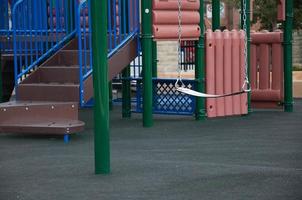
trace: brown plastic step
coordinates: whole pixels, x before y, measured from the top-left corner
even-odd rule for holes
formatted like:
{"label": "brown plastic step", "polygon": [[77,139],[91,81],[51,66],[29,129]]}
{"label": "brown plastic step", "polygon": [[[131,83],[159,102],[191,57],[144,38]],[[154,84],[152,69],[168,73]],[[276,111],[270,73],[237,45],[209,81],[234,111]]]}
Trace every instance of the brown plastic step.
{"label": "brown plastic step", "polygon": [[18,85],[17,90],[17,100],[20,101],[46,101],[67,102],[78,102],[79,100],[79,85],[77,84],[68,83],[64,84],[58,83],[30,83],[28,84],[22,84]]}
{"label": "brown plastic step", "polygon": [[79,65],[78,58],[78,51],[76,50],[61,50],[59,51],[49,59],[40,66],[70,66]]}
{"label": "brown plastic step", "polygon": [[71,83],[78,84],[79,82],[79,67],[77,66],[42,66],[44,67],[39,67],[36,71],[29,75],[22,83],[22,84],[35,83],[48,83],[55,82],[63,84],[64,83]]}
{"label": "brown plastic step", "polygon": [[61,134],[63,135],[76,133],[81,132],[84,128],[85,123],[78,120],[78,103],[74,102],[68,102],[64,103],[58,102],[9,102],[0,104],[0,132],[5,133],[17,133],[40,134]]}

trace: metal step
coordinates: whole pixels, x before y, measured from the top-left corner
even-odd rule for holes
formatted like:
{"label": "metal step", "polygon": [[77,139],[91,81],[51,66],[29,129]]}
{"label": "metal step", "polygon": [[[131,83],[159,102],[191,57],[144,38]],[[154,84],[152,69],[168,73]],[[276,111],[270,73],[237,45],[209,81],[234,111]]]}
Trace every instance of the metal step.
{"label": "metal step", "polygon": [[22,84],[18,85],[17,90],[17,100],[22,101],[49,101],[68,102],[70,101],[75,102],[79,102],[79,85],[77,84],[72,84],[66,83],[68,84],[56,83],[30,83],[28,84]]}
{"label": "metal step", "polygon": [[58,102],[9,102],[0,104],[0,133],[17,133],[40,134],[71,134],[79,132],[83,130],[85,123],[78,120],[78,103],[74,102],[68,102],[64,103]]}

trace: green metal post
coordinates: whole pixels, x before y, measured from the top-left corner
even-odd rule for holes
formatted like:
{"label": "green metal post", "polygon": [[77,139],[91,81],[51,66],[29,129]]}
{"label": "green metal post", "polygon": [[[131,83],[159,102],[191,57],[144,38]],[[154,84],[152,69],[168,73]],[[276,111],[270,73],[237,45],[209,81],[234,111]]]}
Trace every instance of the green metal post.
{"label": "green metal post", "polygon": [[109,101],[108,78],[107,48],[107,1],[91,0],[91,7],[92,41],[93,63],[93,71],[94,93],[95,104],[94,107],[94,119],[95,127],[94,131],[95,155],[95,174],[106,174],[110,173],[110,148],[109,125]]}
{"label": "green metal post", "polygon": [[[74,26],[73,27],[74,19],[73,21],[74,17],[74,12],[70,12],[71,10],[74,11],[74,1],[70,0],[68,0],[67,3],[67,10],[66,8],[67,16],[68,23],[67,30],[69,34],[72,30]],[[71,8],[73,9],[70,9]]]}
{"label": "green metal post", "polygon": [[122,99],[123,97],[122,106],[122,117],[125,118],[130,118],[131,116],[131,89],[130,72],[130,65],[124,69],[122,73],[122,79],[123,77],[122,86]]}
{"label": "green metal post", "polygon": [[212,0],[212,29],[215,30],[219,29],[220,27],[220,0]]}
{"label": "green metal post", "polygon": [[152,87],[152,36],[152,1],[150,0],[142,0],[141,3],[142,3],[141,7],[142,19],[142,53],[143,75],[143,126],[146,127],[152,127],[153,125],[152,106],[153,102]]}
{"label": "green metal post", "polygon": [[293,14],[293,0],[286,0],[286,20],[284,24],[284,108],[285,112],[293,112],[293,98],[292,67],[292,34]]}
{"label": "green metal post", "polygon": [[113,95],[112,91],[113,93],[112,81],[109,81],[108,85],[109,91],[109,109],[110,111],[113,110]]}
{"label": "green metal post", "polygon": [[152,76],[156,78],[158,76],[157,73],[158,73],[157,70],[157,62],[158,64],[157,55],[157,42],[153,41],[152,44],[152,58],[153,62],[152,71]]}
{"label": "green metal post", "polygon": [[[205,75],[205,59],[204,55],[205,55],[204,49],[205,51],[204,38],[204,21],[202,17],[201,17],[200,24],[199,24],[201,31],[201,33],[199,39],[196,43],[195,54],[195,70],[196,90],[199,92],[205,93],[205,81],[204,83]],[[205,108],[205,99],[203,98],[198,98],[197,96],[196,100],[196,104],[195,119],[197,120],[201,120],[205,119],[206,115]],[[200,16],[205,16],[204,15],[204,0],[200,0],[200,12],[199,10]]]}

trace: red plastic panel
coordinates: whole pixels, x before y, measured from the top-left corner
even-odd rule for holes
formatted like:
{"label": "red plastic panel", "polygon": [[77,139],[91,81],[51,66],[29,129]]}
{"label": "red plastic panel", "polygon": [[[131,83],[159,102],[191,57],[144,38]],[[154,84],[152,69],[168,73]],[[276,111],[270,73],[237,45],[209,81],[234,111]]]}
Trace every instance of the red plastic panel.
{"label": "red plastic panel", "polygon": [[[240,71],[241,73],[240,66],[240,57],[237,55],[240,55],[240,38],[238,31],[234,30],[232,32],[232,92],[236,92],[241,91],[240,76]],[[239,95],[235,95],[237,96],[233,96],[233,114],[236,115],[240,115],[241,113],[241,106],[240,108],[241,99]]]}
{"label": "red plastic panel", "polygon": [[277,20],[280,21],[285,21],[286,19],[285,0],[278,0],[278,5]]}
{"label": "red plastic panel", "polygon": [[[153,0],[153,10],[178,10],[178,1],[176,0]],[[182,10],[199,10],[200,6],[200,1],[198,0],[182,0]]]}
{"label": "red plastic panel", "polygon": [[[245,77],[244,74],[244,32],[239,32],[235,30],[231,32],[226,30],[222,33],[218,30],[213,33],[211,29],[206,32],[206,92],[209,94],[227,94],[240,91]],[[206,99],[207,114],[208,118],[234,115],[247,114],[247,94],[243,94],[241,95],[237,95],[213,99]]]}
{"label": "red plastic panel", "polygon": [[251,79],[250,81],[252,90],[257,89],[257,83],[258,77],[257,79],[258,71],[258,62],[257,57],[258,59],[257,52],[257,46],[255,44],[251,44],[251,52],[250,57],[251,55],[250,68],[251,66],[250,71],[250,79]]}
{"label": "red plastic panel", "polygon": [[[155,40],[177,40],[178,38],[178,26],[172,25],[153,25],[153,33]],[[200,27],[196,25],[182,25],[182,27],[181,38],[184,40],[198,40],[198,39],[200,35]]]}
{"label": "red plastic panel", "polygon": [[[206,43],[205,41],[206,47],[206,92],[210,94],[215,94],[215,37],[211,29],[206,32]],[[206,99],[206,103],[207,115],[209,118],[215,117],[217,116],[216,111],[216,99]]]}
{"label": "red plastic panel", "polygon": [[[224,94],[224,85],[223,87],[224,79],[224,73],[223,75],[224,69],[224,62],[223,64],[224,58],[223,60],[224,56],[223,40],[221,31],[218,31],[218,30],[214,32],[216,43],[215,41],[216,46],[215,51],[215,58],[216,56],[215,62],[216,60],[215,67],[215,94],[220,94],[220,95]],[[216,110],[217,116],[225,116],[224,107],[224,100],[226,100],[222,97],[223,98],[218,98],[216,101],[216,106],[217,106]]]}
{"label": "red plastic panel", "polygon": [[256,89],[258,90],[254,90],[252,94],[252,99],[256,101],[280,101],[281,96],[280,95],[280,90],[272,90],[270,89],[264,90]]}
{"label": "red plastic panel", "polygon": [[251,33],[252,40],[251,49],[251,70],[252,96],[252,105],[256,106],[260,108],[271,108],[273,107],[277,108],[279,104],[283,99],[283,49],[282,45],[283,39],[283,33],[279,31],[273,32],[269,32],[265,32],[257,33]]}
{"label": "red plastic panel", "polygon": [[[152,13],[153,21],[153,35],[155,40],[178,40],[178,28],[179,24],[178,11],[179,13],[178,4],[178,0],[153,0],[153,9]],[[182,0],[181,3],[181,27],[182,25],[181,32],[181,40],[197,40],[200,36],[200,29],[199,25],[200,19],[199,10],[200,4],[199,0]]]}
{"label": "red plastic panel", "polygon": [[[178,11],[172,11],[156,10],[158,11],[153,11],[153,23],[158,25],[163,24],[173,24],[178,25]],[[181,20],[182,24],[196,24],[198,25],[200,21],[200,16],[198,12],[196,11],[182,11],[182,16]]]}
{"label": "red plastic panel", "polygon": [[270,87],[270,50],[270,46],[267,44],[261,44],[259,49],[261,57],[260,55],[259,60],[259,89],[269,89]]}
{"label": "red plastic panel", "polygon": [[283,33],[279,31],[274,32],[270,32],[264,31],[263,32],[259,32],[253,33],[251,35],[252,39],[252,43],[254,44],[258,44],[269,43],[267,44],[276,43],[282,43],[283,41]]}
{"label": "red plastic panel", "polygon": [[[224,54],[223,58],[224,68],[224,92],[227,94],[232,93],[232,59],[231,55],[232,49],[232,43],[231,36],[229,31],[225,31],[223,32],[224,44]],[[227,97],[225,97],[225,115],[227,115],[228,116],[233,114],[233,103],[232,105],[233,97],[231,96]]]}
{"label": "red plastic panel", "polygon": [[272,90],[279,90],[280,92],[280,98],[279,100],[283,99],[283,58],[282,60],[283,54],[283,49],[282,45],[278,44],[272,44],[272,67],[273,65],[272,72],[272,87],[271,85]]}

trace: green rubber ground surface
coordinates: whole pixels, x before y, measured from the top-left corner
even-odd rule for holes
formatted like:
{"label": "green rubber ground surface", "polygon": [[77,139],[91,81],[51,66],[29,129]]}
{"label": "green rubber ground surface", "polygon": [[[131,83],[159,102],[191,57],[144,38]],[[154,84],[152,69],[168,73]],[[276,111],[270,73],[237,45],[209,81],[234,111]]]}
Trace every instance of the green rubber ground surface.
{"label": "green rubber ground surface", "polygon": [[224,119],[207,120],[202,122],[196,122],[190,117],[156,116],[154,128],[146,129],[141,127],[141,115],[135,115],[129,120],[122,120],[120,108],[116,107],[111,113],[111,132],[112,174],[105,176],[94,176],[94,164],[92,110],[83,110],[81,116],[87,123],[86,132],[72,137],[70,144],[64,144],[62,137],[44,137],[4,134],[0,135],[0,200],[132,200],[136,199],[159,200],[269,200],[302,200],[302,100],[296,100],[295,113],[273,112],[255,112],[249,116]]}

